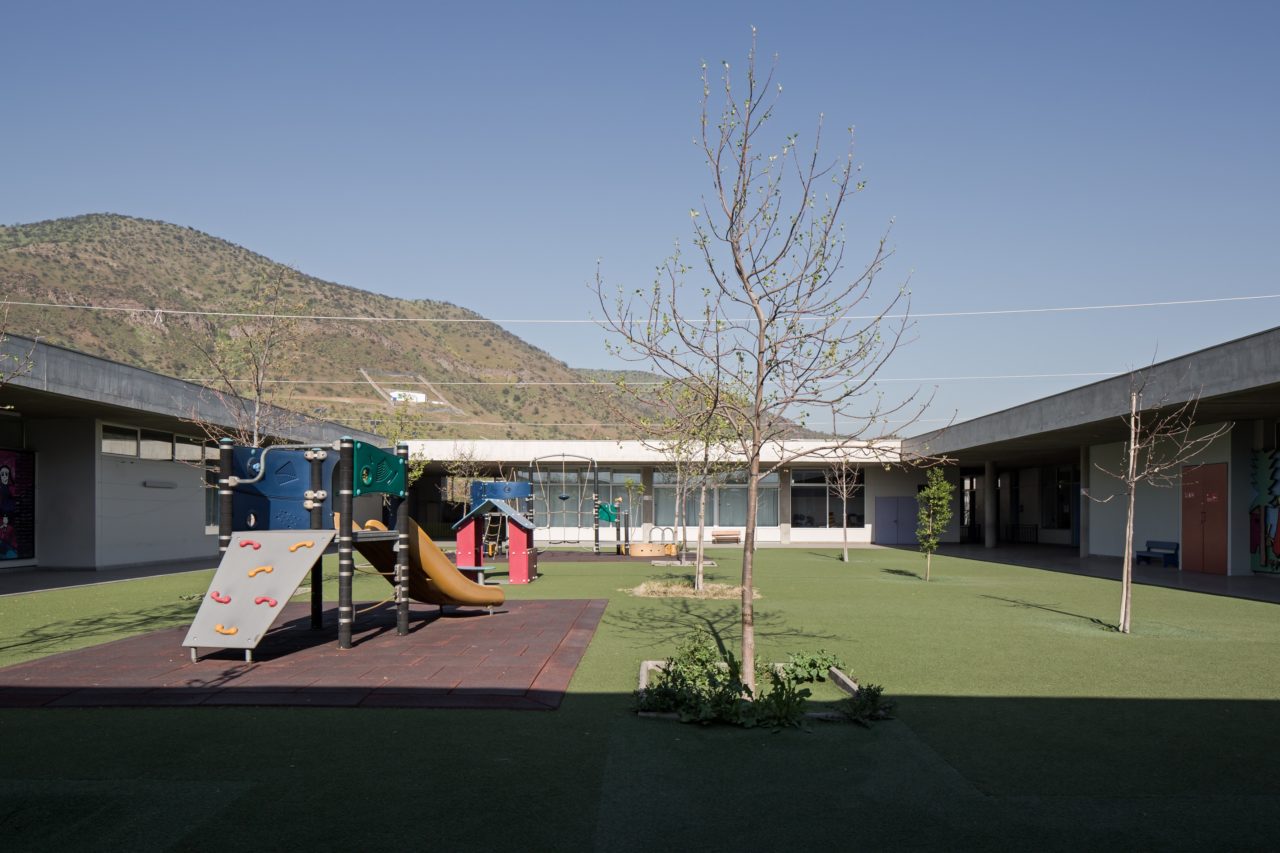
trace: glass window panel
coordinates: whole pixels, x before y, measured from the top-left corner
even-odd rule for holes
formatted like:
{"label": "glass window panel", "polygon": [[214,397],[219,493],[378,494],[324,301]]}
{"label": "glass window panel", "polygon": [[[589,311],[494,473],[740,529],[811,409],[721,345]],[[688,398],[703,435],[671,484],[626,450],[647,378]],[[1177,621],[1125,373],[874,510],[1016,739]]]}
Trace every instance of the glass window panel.
{"label": "glass window panel", "polygon": [[136,457],[138,453],[139,438],[137,429],[113,426],[103,424],[101,449],[103,453]]}
{"label": "glass window panel", "polygon": [[156,460],[173,460],[173,434],[149,430],[141,430],[140,458]]}
{"label": "glass window panel", "polygon": [[777,527],[779,511],[778,494],[778,488],[763,488],[758,492],[757,501],[757,527]]}
{"label": "glass window panel", "polygon": [[791,489],[792,516],[791,521],[792,526],[804,528],[825,527],[827,522],[827,490],[823,487],[811,487],[798,486]]}
{"label": "glass window panel", "polygon": [[825,470],[819,469],[797,469],[792,471],[792,484],[825,484],[826,480],[826,474]]}
{"label": "glass window panel", "polygon": [[725,487],[717,490],[717,525],[726,527],[745,526],[746,522],[746,488]]}
{"label": "glass window panel", "polygon": [[674,523],[675,507],[675,489],[670,487],[658,486],[654,489],[655,525],[669,526]]}
{"label": "glass window panel", "polygon": [[206,449],[202,440],[193,437],[177,435],[174,439],[174,458],[180,461],[189,462],[198,462],[205,458]]}
{"label": "glass window panel", "polygon": [[837,494],[831,494],[829,498],[829,510],[832,527],[840,527],[840,514],[843,508],[847,518],[847,526],[853,528],[862,528],[865,522],[864,505],[864,491],[860,489],[843,504]]}

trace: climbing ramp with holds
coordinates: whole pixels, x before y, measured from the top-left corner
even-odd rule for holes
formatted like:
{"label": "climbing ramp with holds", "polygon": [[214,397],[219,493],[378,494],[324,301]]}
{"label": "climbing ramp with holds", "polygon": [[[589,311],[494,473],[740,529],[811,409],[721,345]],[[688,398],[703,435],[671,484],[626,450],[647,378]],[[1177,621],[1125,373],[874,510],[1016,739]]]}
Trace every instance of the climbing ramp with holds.
{"label": "climbing ramp with holds", "polygon": [[254,649],[274,623],[284,605],[297,590],[302,580],[334,539],[335,530],[261,530],[235,533],[182,646],[191,648],[193,659],[199,649]]}

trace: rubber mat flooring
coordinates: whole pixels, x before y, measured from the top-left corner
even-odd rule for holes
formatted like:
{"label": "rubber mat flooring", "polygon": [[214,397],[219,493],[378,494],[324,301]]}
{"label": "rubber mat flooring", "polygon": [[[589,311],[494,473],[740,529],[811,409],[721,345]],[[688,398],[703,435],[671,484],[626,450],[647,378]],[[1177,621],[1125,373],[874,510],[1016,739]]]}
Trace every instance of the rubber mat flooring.
{"label": "rubber mat flooring", "polygon": [[290,603],[247,663],[241,650],[202,650],[200,660],[191,663],[189,650],[181,646],[187,628],[168,629],[0,669],[0,707],[302,706],[548,710],[558,708],[608,603],[604,600],[509,601],[490,616],[487,611],[460,609],[444,614],[435,606],[412,605],[408,636],[396,636],[394,605],[387,604],[357,616],[352,650],[337,648],[336,607],[328,605],[321,630],[311,630],[308,603]]}

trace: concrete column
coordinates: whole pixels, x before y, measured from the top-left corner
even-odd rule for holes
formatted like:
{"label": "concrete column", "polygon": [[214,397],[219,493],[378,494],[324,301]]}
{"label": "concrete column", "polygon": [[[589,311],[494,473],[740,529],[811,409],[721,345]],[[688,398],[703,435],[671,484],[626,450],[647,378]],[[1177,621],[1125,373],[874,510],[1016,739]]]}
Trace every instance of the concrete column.
{"label": "concrete column", "polygon": [[984,528],[984,543],[986,548],[995,548],[997,543],[997,514],[996,469],[994,461],[987,461],[985,465],[983,483],[984,516],[983,520]]}
{"label": "concrete column", "polygon": [[781,469],[779,473],[779,539],[781,544],[790,544],[791,525],[790,521],[792,513],[791,508],[791,474],[790,469]]}
{"label": "concrete column", "polygon": [[1091,500],[1088,496],[1088,490],[1091,479],[1090,457],[1089,446],[1080,446],[1080,479],[1081,495],[1079,501],[1079,557],[1086,558],[1090,555],[1090,518]]}

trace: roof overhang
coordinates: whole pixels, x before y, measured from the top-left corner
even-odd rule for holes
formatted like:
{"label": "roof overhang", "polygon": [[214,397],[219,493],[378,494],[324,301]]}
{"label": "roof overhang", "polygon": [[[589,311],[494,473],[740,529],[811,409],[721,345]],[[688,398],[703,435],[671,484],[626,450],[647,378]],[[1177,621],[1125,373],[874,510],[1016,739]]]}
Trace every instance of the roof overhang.
{"label": "roof overhang", "polygon": [[1141,385],[1143,410],[1167,409],[1197,399],[1196,422],[1205,425],[1246,420],[1280,418],[1280,327],[1125,374],[905,440],[903,452],[950,457],[961,464],[1038,462],[1049,463],[1078,460],[1080,447],[1123,440],[1127,429],[1123,419],[1129,413],[1131,389]]}

